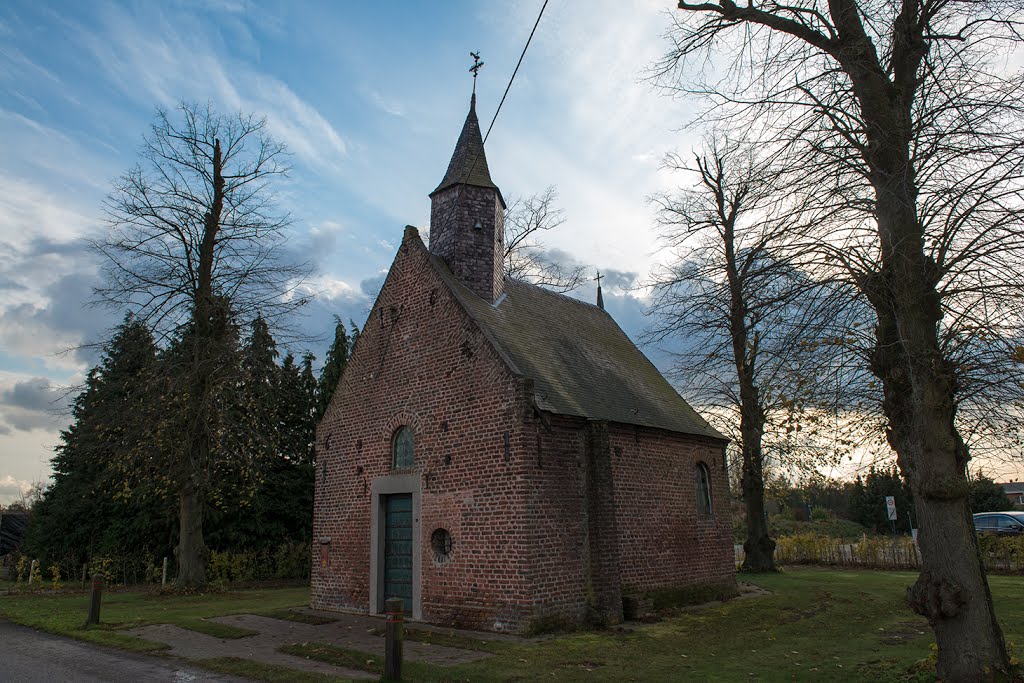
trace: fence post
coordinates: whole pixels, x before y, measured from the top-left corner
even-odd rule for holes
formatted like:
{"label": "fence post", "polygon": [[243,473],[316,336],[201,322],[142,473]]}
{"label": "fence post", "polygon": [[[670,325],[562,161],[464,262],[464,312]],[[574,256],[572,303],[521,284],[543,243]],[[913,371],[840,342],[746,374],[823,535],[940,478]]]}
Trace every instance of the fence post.
{"label": "fence post", "polygon": [[95,573],[92,578],[90,597],[90,607],[86,625],[87,626],[100,623],[100,614],[101,600],[103,585],[103,575],[99,573]]}
{"label": "fence post", "polygon": [[386,618],[385,641],[384,681],[401,681],[402,650],[403,636],[403,602],[401,598],[388,598],[385,603]]}
{"label": "fence post", "polygon": [[161,585],[163,589],[166,586],[167,574],[168,559],[166,556],[163,558],[162,577],[162,581]]}
{"label": "fence post", "polygon": [[39,560],[35,559],[31,562],[29,575],[28,580],[28,584],[31,586],[35,573],[38,561]]}

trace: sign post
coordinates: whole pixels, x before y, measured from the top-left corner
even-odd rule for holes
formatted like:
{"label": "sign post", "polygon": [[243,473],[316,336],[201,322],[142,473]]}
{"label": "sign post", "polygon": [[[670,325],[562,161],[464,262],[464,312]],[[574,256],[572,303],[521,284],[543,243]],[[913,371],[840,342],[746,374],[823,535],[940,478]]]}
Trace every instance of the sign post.
{"label": "sign post", "polygon": [[895,528],[896,528],[895,524],[897,517],[897,510],[895,498],[894,496],[886,496],[885,500],[888,520],[891,522],[892,532],[894,539],[896,533]]}

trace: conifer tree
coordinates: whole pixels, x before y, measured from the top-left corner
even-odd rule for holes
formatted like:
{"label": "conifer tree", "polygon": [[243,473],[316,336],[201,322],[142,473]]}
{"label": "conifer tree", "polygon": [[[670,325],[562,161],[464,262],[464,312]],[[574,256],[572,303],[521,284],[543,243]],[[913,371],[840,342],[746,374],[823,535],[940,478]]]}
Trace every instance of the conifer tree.
{"label": "conifer tree", "polygon": [[317,404],[316,417],[317,421],[324,415],[347,363],[349,355],[358,335],[358,328],[352,323],[353,332],[351,337],[347,334],[344,323],[335,315],[336,328],[334,340],[328,350],[323,368],[322,367],[317,390]]}
{"label": "conifer tree", "polygon": [[143,416],[149,413],[147,406],[153,399],[152,382],[157,362],[157,349],[149,329],[129,313],[104,349],[100,362],[88,374],[84,389],[75,399],[72,410],[73,424],[61,434],[61,442],[53,459],[54,483],[45,493],[34,511],[26,549],[50,561],[76,567],[93,554],[146,549],[158,555],[165,554],[172,543],[173,521],[159,480],[128,482],[116,476],[108,465],[126,452],[140,449],[144,441]]}

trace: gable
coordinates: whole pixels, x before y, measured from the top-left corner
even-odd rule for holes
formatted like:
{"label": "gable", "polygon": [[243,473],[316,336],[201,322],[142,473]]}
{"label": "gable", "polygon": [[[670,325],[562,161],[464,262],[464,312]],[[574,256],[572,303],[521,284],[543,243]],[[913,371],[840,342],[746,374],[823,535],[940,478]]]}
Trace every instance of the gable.
{"label": "gable", "polygon": [[505,295],[492,305],[475,295],[457,280],[442,259],[430,255],[434,267],[513,372],[533,381],[537,408],[553,413],[650,427],[726,440],[723,436],[693,410],[603,309],[517,280],[506,279]]}

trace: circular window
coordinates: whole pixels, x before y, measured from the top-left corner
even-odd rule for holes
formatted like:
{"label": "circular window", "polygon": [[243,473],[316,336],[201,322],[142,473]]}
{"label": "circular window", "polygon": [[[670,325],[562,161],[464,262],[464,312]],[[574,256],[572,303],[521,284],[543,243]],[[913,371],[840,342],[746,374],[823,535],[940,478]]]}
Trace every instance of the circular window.
{"label": "circular window", "polygon": [[447,529],[439,528],[432,532],[430,543],[434,558],[437,563],[442,564],[450,560],[452,548],[452,538]]}

